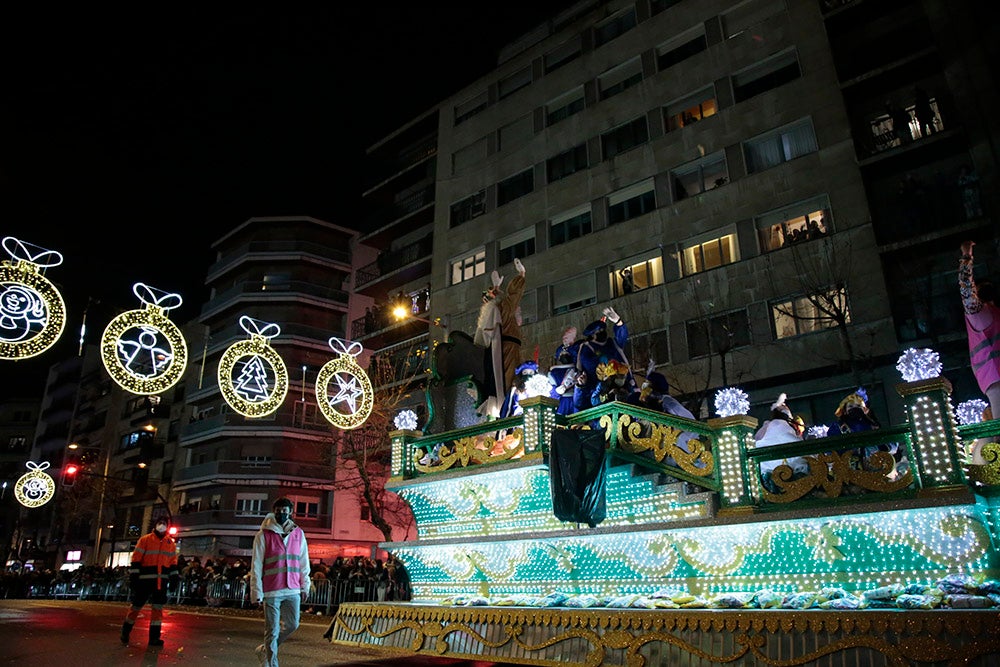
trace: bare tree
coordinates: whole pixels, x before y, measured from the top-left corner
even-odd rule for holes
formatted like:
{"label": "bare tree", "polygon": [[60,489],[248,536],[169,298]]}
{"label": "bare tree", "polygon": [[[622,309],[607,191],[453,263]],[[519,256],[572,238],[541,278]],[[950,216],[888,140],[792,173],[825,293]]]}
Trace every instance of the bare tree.
{"label": "bare tree", "polygon": [[334,485],[336,491],[353,493],[361,507],[368,509],[368,522],[381,532],[386,542],[392,540],[393,525],[410,528],[414,521],[408,505],[399,496],[384,488],[390,475],[391,457],[391,442],[388,433],[394,429],[393,420],[398,411],[411,404],[411,397],[424,381],[425,374],[415,372],[425,366],[413,359],[427,353],[420,349],[410,348],[404,355],[380,354],[373,355],[369,364],[368,373],[375,390],[372,413],[363,425],[356,429],[345,431],[335,430],[332,445],[326,449],[327,462],[337,468]]}

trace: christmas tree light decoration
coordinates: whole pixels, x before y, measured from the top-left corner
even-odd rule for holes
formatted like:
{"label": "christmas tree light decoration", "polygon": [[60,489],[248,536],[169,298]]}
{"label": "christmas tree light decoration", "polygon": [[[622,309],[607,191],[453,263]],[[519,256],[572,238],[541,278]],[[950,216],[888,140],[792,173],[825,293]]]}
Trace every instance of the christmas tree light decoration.
{"label": "christmas tree light decoration", "polygon": [[394,424],[397,430],[417,430],[417,417],[415,411],[407,409],[399,412],[394,418]]}
{"label": "christmas tree light decoration", "polygon": [[182,297],[178,294],[165,292],[140,282],[133,285],[133,292],[145,306],[141,309],[131,310],[119,315],[110,322],[102,335],[100,349],[105,368],[114,381],[126,390],[139,395],[159,394],[172,386],[182,377],[187,364],[187,345],[179,328],[169,320],[166,313],[182,304]]}
{"label": "christmas tree light decoration", "polygon": [[55,489],[55,483],[51,476],[44,472],[50,466],[49,462],[36,463],[28,460],[25,464],[29,471],[20,477],[15,484],[15,496],[19,503],[28,508],[40,507],[50,501],[54,495]]}
{"label": "christmas tree light decoration", "polygon": [[366,421],[372,410],[373,404],[373,390],[370,380],[364,370],[354,360],[364,349],[360,343],[355,342],[349,343],[339,338],[331,337],[328,343],[335,352],[339,352],[340,356],[328,362],[320,370],[317,376],[315,390],[318,405],[325,418],[337,427],[346,430],[358,428]]}
{"label": "christmas tree light decoration", "polygon": [[50,348],[60,336],[65,326],[66,318],[65,304],[60,293],[50,281],[42,275],[41,269],[60,265],[63,261],[62,254],[10,237],[2,239],[2,246],[14,261],[0,261],[0,359],[13,360],[26,359],[40,354]]}
{"label": "christmas tree light decoration", "polygon": [[983,399],[971,399],[960,404],[955,409],[956,415],[960,423],[965,425],[983,422],[983,413],[989,406]]}
{"label": "christmas tree light decoration", "polygon": [[239,324],[250,336],[249,340],[238,341],[227,349],[220,360],[218,370],[218,384],[225,400],[235,411],[247,417],[256,418],[267,416],[278,409],[286,396],[289,388],[289,378],[286,366],[277,351],[268,342],[280,334],[280,328],[277,324],[265,322],[244,315],[240,317]]}
{"label": "christmas tree light decoration", "polygon": [[721,390],[716,393],[714,401],[715,408],[718,415],[723,418],[738,415],[745,415],[749,413],[750,405],[747,394],[739,388],[729,387]]}
{"label": "christmas tree light decoration", "polygon": [[938,353],[926,348],[920,349],[910,348],[901,355],[897,362],[896,368],[901,374],[905,381],[911,382],[939,377],[942,369]]}

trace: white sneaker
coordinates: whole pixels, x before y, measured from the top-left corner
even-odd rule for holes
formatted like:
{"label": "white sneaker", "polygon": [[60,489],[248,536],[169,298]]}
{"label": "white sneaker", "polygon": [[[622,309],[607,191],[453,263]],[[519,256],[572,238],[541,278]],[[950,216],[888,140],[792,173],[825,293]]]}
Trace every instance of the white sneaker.
{"label": "white sneaker", "polygon": [[255,652],[259,663],[261,667],[265,667],[267,663],[266,653],[264,644],[261,644],[256,647]]}

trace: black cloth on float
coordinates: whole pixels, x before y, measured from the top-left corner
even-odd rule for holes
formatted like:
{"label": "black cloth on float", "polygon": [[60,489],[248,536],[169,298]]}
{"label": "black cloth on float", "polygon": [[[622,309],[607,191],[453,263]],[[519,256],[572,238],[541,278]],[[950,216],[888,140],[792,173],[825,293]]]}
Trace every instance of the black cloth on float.
{"label": "black cloth on float", "polygon": [[549,466],[551,493],[554,514],[559,520],[587,524],[592,528],[606,518],[606,477],[605,473],[606,445],[603,431],[558,429],[553,431],[549,457]]}

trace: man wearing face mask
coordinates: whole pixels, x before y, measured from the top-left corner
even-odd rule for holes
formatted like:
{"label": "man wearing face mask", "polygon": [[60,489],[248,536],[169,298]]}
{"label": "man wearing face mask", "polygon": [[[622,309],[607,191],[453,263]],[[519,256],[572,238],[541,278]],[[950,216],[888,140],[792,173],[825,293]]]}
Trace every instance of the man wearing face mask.
{"label": "man wearing face mask", "polygon": [[273,505],[273,511],[266,516],[254,540],[251,576],[251,599],[258,604],[263,603],[265,615],[265,642],[257,647],[256,652],[261,665],[268,667],[278,667],[278,648],[299,626],[301,603],[306,600],[311,590],[310,567],[308,549],[304,533],[291,519],[293,504],[289,498],[279,498]]}
{"label": "man wearing face mask", "polygon": [[179,582],[179,573],[177,563],[177,548],[175,540],[167,534],[170,521],[168,517],[161,516],[154,521],[154,531],[139,539],[133,552],[129,569],[131,598],[131,606],[121,628],[121,642],[127,646],[131,632],[143,606],[149,601],[151,605],[148,646],[153,647],[162,647],[161,630],[164,606],[167,600],[168,590],[176,590]]}
{"label": "man wearing face mask", "polygon": [[[598,384],[597,367],[614,360],[626,366],[629,365],[624,349],[628,339],[628,328],[613,308],[608,307],[602,310],[604,317],[591,323],[584,331],[586,341],[581,344],[578,351],[576,369],[578,373],[574,398],[576,410],[583,410],[592,406],[591,397]],[[627,395],[637,388],[630,369],[624,382],[623,390]],[[614,328],[614,337],[609,337],[606,321],[610,321]]]}

